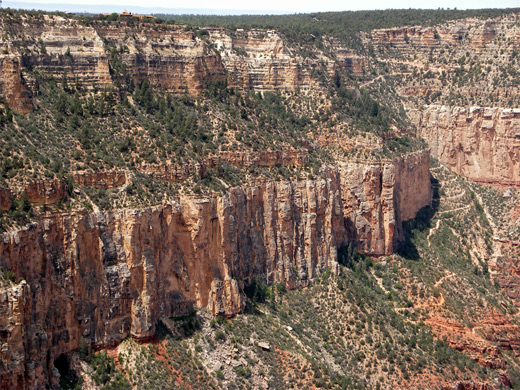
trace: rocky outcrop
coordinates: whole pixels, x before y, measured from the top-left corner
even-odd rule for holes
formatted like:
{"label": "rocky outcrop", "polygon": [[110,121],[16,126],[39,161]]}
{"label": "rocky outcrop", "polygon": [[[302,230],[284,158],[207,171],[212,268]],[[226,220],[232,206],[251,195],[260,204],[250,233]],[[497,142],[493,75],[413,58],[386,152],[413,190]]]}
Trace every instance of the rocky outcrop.
{"label": "rocky outcrop", "polygon": [[[31,290],[25,281],[15,284],[8,281],[3,281],[0,287],[0,328],[1,346],[0,353],[2,365],[0,371],[0,383],[3,388],[25,389],[27,383],[34,383],[37,377],[42,375],[42,368],[40,365],[37,370],[31,360],[38,356],[26,354],[26,350],[25,345],[28,341],[25,327],[28,319],[27,316],[30,311],[28,298]],[[28,367],[27,376],[24,372],[24,367]],[[45,341],[43,345],[45,349]]]}
{"label": "rocky outcrop", "polygon": [[448,21],[435,26],[409,26],[384,29],[377,29],[363,35],[366,47],[373,47],[389,68],[392,73],[401,81],[396,87],[399,94],[404,97],[404,105],[420,109],[423,104],[442,104],[452,106],[482,106],[515,108],[520,106],[519,87],[515,80],[515,70],[518,66],[518,51],[520,43],[519,14],[512,13],[492,19],[481,19],[471,18]]}
{"label": "rocky outcrop", "polygon": [[22,76],[21,67],[21,58],[16,56],[6,55],[0,55],[0,96],[4,96],[10,108],[15,111],[21,113],[27,113],[33,110],[30,91],[28,89]]}
{"label": "rocky outcrop", "polygon": [[[18,231],[2,234],[0,244],[0,266],[24,280],[0,287],[0,297],[6,302],[0,314],[0,342],[7,353],[1,374],[10,388],[35,388],[54,379],[52,365],[55,358],[80,346],[81,339],[98,346],[114,345],[129,336],[146,340],[154,334],[156,323],[162,318],[187,314],[197,307],[207,307],[213,314],[231,316],[243,310],[245,300],[242,292],[245,286],[259,278],[267,283],[283,282],[290,288],[309,285],[324,269],[336,270],[337,246],[354,240],[365,253],[386,254],[396,242],[401,218],[396,214],[430,203],[426,197],[421,203],[402,205],[401,200],[420,192],[417,186],[429,188],[429,177],[422,177],[423,167],[411,167],[411,163],[430,165],[425,151],[421,158],[415,155],[365,167],[361,163],[323,169],[323,178],[315,180],[272,182],[258,182],[248,187],[229,189],[224,195],[204,197],[182,196],[174,203],[140,210],[120,210],[90,213],[58,214]],[[405,183],[414,170],[418,172],[415,183]]]}
{"label": "rocky outcrop", "polygon": [[53,179],[51,180],[34,181],[25,185],[24,191],[29,202],[36,205],[51,205],[61,200],[64,200],[67,196],[67,187],[65,181],[60,179]]}
{"label": "rocky outcrop", "polygon": [[[493,41],[498,32],[502,32],[505,30],[511,30],[511,26],[516,22],[514,16],[512,17],[504,17],[485,21],[477,19],[465,19],[450,21],[440,25],[423,27],[424,26],[409,26],[379,29],[372,30],[370,34],[373,43],[377,46],[382,46],[386,45],[406,51],[407,50],[413,48],[428,50],[442,46],[447,47],[451,45],[459,45],[463,43],[469,47],[476,50],[483,50]],[[513,31],[507,31],[508,35]]]}
{"label": "rocky outcrop", "polygon": [[429,167],[429,152],[421,151],[376,164],[366,163],[347,163],[340,165],[344,213],[349,236],[353,241],[358,243],[358,249],[363,253],[373,255],[389,255],[403,238],[401,228],[401,222],[413,218],[419,209],[430,204],[431,194]]}
{"label": "rocky outcrop", "polygon": [[179,92],[199,93],[215,78],[224,79],[226,75],[220,55],[209,47],[208,43],[196,37],[193,31],[182,26],[174,26],[162,27],[158,29],[154,26],[144,24],[140,29],[116,26],[99,27],[97,31],[103,38],[107,46],[111,51],[113,58],[125,67],[125,71],[136,83],[145,80],[168,91]]}
{"label": "rocky outcrop", "polygon": [[208,168],[214,168],[221,162],[225,162],[235,166],[244,167],[262,167],[285,166],[304,166],[308,161],[308,152],[292,150],[280,150],[278,151],[269,151],[253,153],[251,152],[230,152],[224,151],[215,156],[208,157],[204,161],[197,163],[174,164],[170,162],[166,164],[148,164],[143,162],[139,168],[139,171],[159,180],[174,182],[178,182],[186,180],[191,177],[198,178],[203,177],[206,173]]}
{"label": "rocky outcrop", "polygon": [[172,182],[178,182],[183,181],[191,177],[198,178],[202,177],[206,171],[206,163],[201,163],[172,164],[170,161],[165,164],[151,164],[143,162],[139,168],[139,171],[152,177],[155,179]]}
{"label": "rocky outcrop", "polygon": [[356,75],[363,75],[366,64],[365,59],[336,44],[330,49],[336,54],[338,62],[317,51],[314,59],[304,57],[293,52],[276,31],[254,30],[247,32],[234,32],[219,28],[195,31],[184,26],[141,23],[138,27],[125,23],[83,25],[80,21],[59,16],[44,15],[40,18],[36,15],[0,20],[0,94],[6,97],[11,108],[19,112],[31,111],[30,90],[37,91],[38,83],[32,71],[36,69],[42,74],[87,90],[100,90],[110,87],[125,85],[131,80],[136,84],[145,80],[170,92],[199,94],[214,80],[227,80],[228,85],[258,91],[291,90],[308,90],[319,85],[319,81],[311,75],[317,70],[332,77],[342,68]]}
{"label": "rocky outcrop", "polygon": [[423,207],[430,204],[432,196],[432,188],[427,184],[430,180],[429,163],[430,165],[430,155],[429,151],[419,151],[419,152],[407,154],[399,158],[395,158],[391,164],[395,167],[394,186],[398,189],[396,195],[398,207],[397,214],[402,222],[415,218],[418,211]]}
{"label": "rocky outcrop", "polygon": [[494,389],[496,388],[491,385],[482,383],[472,382],[460,382],[452,386],[447,386],[442,388],[442,390],[496,390]]}
{"label": "rocky outcrop", "polygon": [[367,65],[367,59],[355,54],[350,50],[338,45],[334,47],[334,53],[340,62],[340,63],[344,69],[356,76],[364,76]]}
{"label": "rocky outcrop", "polygon": [[120,187],[126,184],[129,180],[127,172],[123,171],[107,171],[103,172],[77,172],[73,174],[73,179],[75,184],[79,186],[88,186],[97,188],[108,189]]}
{"label": "rocky outcrop", "polygon": [[208,28],[211,40],[216,46],[221,54],[225,68],[229,76],[229,84],[260,91],[287,90],[308,90],[319,85],[319,81],[312,76],[312,72],[318,70],[333,76],[342,68],[358,76],[365,75],[366,62],[364,58],[343,47],[337,42],[332,42],[331,51],[337,56],[337,63],[319,51],[315,53],[317,58],[313,59],[296,54],[287,45],[280,34],[274,30],[257,30],[253,29],[247,32],[238,30],[231,33],[223,28]]}
{"label": "rocky outcrop", "polygon": [[0,211],[6,211],[11,209],[12,205],[12,195],[10,189],[0,188]]}
{"label": "rocky outcrop", "polygon": [[413,27],[397,27],[385,29],[376,29],[371,31],[371,38],[375,45],[387,45],[402,49],[406,48],[408,44],[425,48],[429,48],[438,47],[440,43],[438,34],[436,32],[433,27],[411,26]]}
{"label": "rocky outcrop", "polygon": [[431,154],[458,174],[480,182],[520,186],[520,109],[508,109],[473,107],[469,108],[438,106],[428,106],[423,110],[412,111],[411,116],[417,127],[417,135],[425,139],[431,148]]}
{"label": "rocky outcrop", "polygon": [[[230,85],[243,86],[248,89],[273,91],[283,89],[294,90],[298,88],[308,89],[317,82],[311,76],[310,72],[312,68],[310,60],[292,54],[279,34],[275,31],[269,31],[253,30],[248,32],[237,31],[232,34],[225,30],[219,29],[210,29],[211,39],[221,53],[224,65],[230,76],[229,81]],[[312,61],[314,66],[318,66],[318,62]]]}
{"label": "rocky outcrop", "polygon": [[253,166],[258,167],[289,166],[304,166],[309,160],[307,151],[285,150],[281,150],[277,151],[267,151],[254,153],[250,152],[222,152],[217,156],[208,161],[209,166],[215,165],[219,161],[224,161],[236,166],[247,167]]}

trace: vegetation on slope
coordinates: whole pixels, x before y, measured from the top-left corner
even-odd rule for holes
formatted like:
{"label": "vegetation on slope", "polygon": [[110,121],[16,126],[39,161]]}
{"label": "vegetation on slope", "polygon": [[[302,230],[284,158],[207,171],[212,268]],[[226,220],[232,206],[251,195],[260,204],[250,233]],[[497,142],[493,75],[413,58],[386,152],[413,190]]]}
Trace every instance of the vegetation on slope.
{"label": "vegetation on slope", "polygon": [[520,8],[510,9],[489,9],[467,10],[448,9],[424,10],[409,9],[403,10],[354,11],[280,15],[241,15],[237,16],[195,15],[173,15],[157,14],[155,15],[166,20],[174,20],[179,23],[195,26],[221,26],[233,30],[237,28],[248,29],[254,28],[275,29],[283,33],[286,38],[292,43],[315,43],[318,47],[323,45],[323,37],[335,37],[352,48],[365,50],[357,33],[379,28],[389,28],[410,25],[432,26],[446,21],[470,17],[487,18],[492,18],[516,12],[520,12]]}
{"label": "vegetation on slope", "polygon": [[[192,316],[165,320],[154,343],[142,346],[130,340],[124,342],[117,348],[118,371],[124,374],[130,384],[141,389],[199,387],[221,389],[245,389],[256,388],[299,389],[315,388],[346,389],[421,388],[449,384],[457,380],[489,379],[490,373],[444,342],[435,340],[426,326],[413,315],[403,316],[394,310],[394,305],[402,306],[407,301],[390,267],[375,264],[369,259],[360,258],[349,268],[341,266],[338,277],[326,271],[315,285],[307,289],[288,291],[277,286],[256,286],[265,292],[250,301],[248,312],[232,319],[212,319],[204,311]],[[374,270],[384,274],[391,286],[379,287],[377,278],[373,274]],[[93,373],[83,372],[86,376],[99,374],[95,369]]]}
{"label": "vegetation on slope", "polygon": [[442,166],[436,164],[432,170],[435,192],[434,203],[406,225],[407,241],[399,254],[373,259],[357,254],[349,245],[339,249],[340,268],[337,276],[326,270],[312,287],[288,291],[281,285],[265,286],[260,278],[244,290],[249,298],[247,312],[232,319],[212,319],[204,310],[191,316],[164,320],[155,343],[142,346],[127,340],[117,350],[120,370],[132,385],[145,388],[200,386],[202,380],[208,388],[304,388],[354,389],[369,388],[438,389],[461,382],[489,383],[498,388],[519,387],[518,338],[517,310],[492,277],[488,269],[489,257],[493,255],[488,220],[478,198],[468,183]]}

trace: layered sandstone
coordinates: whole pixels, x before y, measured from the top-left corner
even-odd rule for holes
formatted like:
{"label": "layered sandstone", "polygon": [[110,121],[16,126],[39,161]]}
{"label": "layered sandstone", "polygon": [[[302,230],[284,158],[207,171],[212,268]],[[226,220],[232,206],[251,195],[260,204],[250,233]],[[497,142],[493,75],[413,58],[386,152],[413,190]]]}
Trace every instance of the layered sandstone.
{"label": "layered sandstone", "polygon": [[373,46],[392,74],[396,76],[400,81],[396,88],[405,99],[404,104],[418,110],[424,104],[441,104],[453,106],[496,106],[514,108],[519,106],[519,88],[516,79],[516,70],[518,66],[518,51],[520,44],[519,14],[510,14],[492,19],[483,19],[470,18],[450,21],[434,26],[409,26],[375,30],[365,35],[365,42],[369,47]]}
{"label": "layered sandstone", "polygon": [[249,89],[262,90],[271,90],[287,89],[294,90],[297,88],[308,89],[317,82],[310,77],[310,61],[291,54],[279,34],[274,31],[266,31],[255,30],[248,32],[235,32],[232,37],[227,31],[220,29],[210,29],[212,40],[222,54],[224,64],[230,75],[230,85],[244,86]]}
{"label": "layered sandstone", "polygon": [[[279,34],[273,31],[259,31],[235,35],[231,32],[220,29],[211,30],[211,39],[182,26],[166,25],[158,26],[144,23],[137,27],[123,23],[117,24],[87,26],[76,20],[46,15],[41,18],[34,16],[21,16],[0,21],[0,71],[0,94],[6,97],[11,108],[19,112],[27,112],[32,109],[31,90],[36,91],[38,85],[32,70],[37,70],[43,74],[82,88],[98,90],[127,83],[131,80],[136,84],[145,80],[167,91],[182,93],[200,93],[214,79],[227,80],[229,85],[262,91],[307,89],[318,84],[311,74],[312,69],[320,67],[332,76],[337,71],[335,62],[326,57],[314,61],[294,54],[285,45]],[[342,66],[356,74],[362,74],[365,65],[363,59],[344,49],[339,48],[338,53]]]}
{"label": "layered sandstone", "polygon": [[356,242],[360,250],[368,254],[387,254],[399,240],[401,214],[413,216],[419,207],[429,204],[429,198],[401,203],[426,187],[425,194],[429,194],[429,176],[422,175],[429,164],[427,151],[391,161],[364,165],[360,163],[324,169],[322,179],[278,182],[263,181],[247,187],[229,189],[224,195],[204,197],[182,196],[172,203],[140,210],[118,210],[102,212],[60,214],[3,235],[0,244],[0,266],[24,280],[20,283],[6,282],[0,289],[0,297],[4,302],[0,319],[0,341],[4,347],[2,381],[12,388],[35,388],[56,378],[51,368],[55,358],[80,346],[81,340],[100,346],[115,344],[129,336],[144,340],[154,335],[156,323],[162,318],[186,314],[198,307],[207,307],[214,315],[233,315],[244,309],[243,288],[258,278],[268,283],[282,282],[291,288],[308,285],[324,269],[337,269],[336,248],[347,242]]}
{"label": "layered sandstone", "polygon": [[151,164],[143,162],[139,168],[139,171],[152,177],[155,179],[172,182],[181,182],[191,177],[198,178],[202,177],[206,171],[206,164],[197,163],[177,164],[172,164],[170,161],[165,164]]}
{"label": "layered sandstone", "polygon": [[200,93],[213,78],[225,79],[225,72],[220,55],[209,48],[207,42],[197,38],[192,31],[182,26],[171,26],[157,30],[157,28],[145,24],[139,28],[110,26],[98,28],[97,32],[102,36],[107,46],[116,58],[119,58],[130,78],[137,82],[145,80],[162,88],[167,91],[180,92]]}
{"label": "layered sandstone", "polygon": [[129,180],[129,173],[124,171],[107,171],[103,172],[77,172],[73,174],[73,179],[75,184],[79,186],[88,186],[97,188],[108,189],[120,187],[126,184]]}
{"label": "layered sandstone", "polygon": [[417,136],[424,138],[431,148],[432,155],[459,174],[479,182],[519,186],[520,182],[520,109],[510,109],[474,107],[466,108],[429,105],[422,110],[412,111],[411,116],[417,127]]}
{"label": "layered sandstone", "polygon": [[34,181],[27,184],[24,189],[25,194],[30,203],[38,205],[51,205],[67,197],[67,187],[64,180],[56,179],[50,180]]}
{"label": "layered sandstone", "polygon": [[488,45],[492,44],[497,34],[501,33],[508,37],[513,38],[514,46],[508,50],[518,48],[518,39],[515,35],[514,27],[516,22],[516,15],[511,15],[506,17],[501,17],[494,19],[485,20],[469,18],[451,21],[435,26],[408,26],[378,29],[372,30],[370,34],[373,43],[378,46],[390,46],[405,51],[415,49],[429,50],[437,48],[441,46],[446,47],[459,45],[463,43],[471,48],[480,51],[486,49]]}
{"label": "layered sandstone", "polygon": [[30,92],[26,85],[25,81],[22,75],[21,66],[21,58],[16,56],[6,55],[0,55],[0,96],[4,96],[7,101],[10,108],[15,111],[21,113],[26,113],[32,111],[33,107]]}
{"label": "layered sandstone", "polygon": [[364,75],[366,59],[335,43],[331,49],[337,57],[337,62],[317,50],[314,60],[291,51],[277,31],[254,30],[247,32],[234,32],[219,28],[210,28],[196,32],[184,26],[143,24],[135,26],[125,22],[87,26],[78,21],[58,16],[45,15],[40,18],[36,16],[5,17],[0,22],[0,94],[6,97],[11,107],[18,112],[27,112],[32,109],[31,90],[36,91],[39,84],[32,70],[37,70],[47,77],[51,77],[88,90],[99,90],[127,84],[131,80],[136,84],[145,80],[170,92],[199,94],[214,80],[227,80],[228,85],[259,91],[292,90],[308,90],[319,85],[319,81],[312,75],[316,69],[333,77],[342,68],[356,75]]}

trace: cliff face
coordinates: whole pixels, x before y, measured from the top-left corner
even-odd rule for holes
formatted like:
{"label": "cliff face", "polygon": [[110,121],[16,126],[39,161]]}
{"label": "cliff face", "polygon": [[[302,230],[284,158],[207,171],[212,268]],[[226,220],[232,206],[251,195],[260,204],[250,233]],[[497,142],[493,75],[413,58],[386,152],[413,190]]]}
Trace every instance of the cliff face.
{"label": "cliff face", "polygon": [[10,108],[20,113],[27,113],[33,110],[31,99],[31,95],[24,81],[21,70],[21,58],[16,56],[0,55],[0,95],[4,96],[8,103]]}
{"label": "cliff face", "polygon": [[[243,309],[244,301],[240,292],[244,284],[261,274],[267,282],[284,281],[290,286],[305,285],[325,268],[335,267],[336,246],[345,238],[341,212],[338,172],[332,171],[326,181],[291,183],[269,183],[249,188],[232,190],[224,196],[203,199],[181,198],[178,203],[139,211],[129,210],[83,215],[57,216],[40,225],[32,225],[21,231],[3,236],[0,252],[3,269],[10,269],[28,282],[24,289],[11,284],[2,288],[2,295],[8,303],[3,306],[1,342],[9,344],[4,361],[9,363],[3,379],[15,389],[18,374],[22,375],[36,355],[44,359],[33,363],[45,377],[48,365],[60,354],[79,347],[81,338],[98,345],[112,345],[129,336],[142,339],[153,336],[159,318],[188,314],[195,307],[208,306],[215,314],[231,315]],[[45,382],[44,378],[24,378],[17,388],[33,388]],[[28,263],[19,259],[32,259]]]}
{"label": "cliff face", "polygon": [[[4,346],[2,381],[12,388],[38,388],[54,378],[52,367],[55,358],[80,346],[81,339],[99,346],[116,344],[129,335],[141,340],[153,336],[156,322],[162,318],[186,314],[196,307],[207,307],[216,315],[234,315],[244,308],[243,288],[258,277],[268,283],[283,282],[291,288],[308,285],[324,269],[337,269],[336,248],[347,241],[357,242],[360,249],[369,254],[386,254],[399,241],[400,215],[413,216],[418,208],[429,203],[428,152],[422,152],[391,162],[374,165],[354,164],[325,169],[323,179],[291,182],[262,182],[250,187],[230,189],[225,195],[202,198],[183,196],[176,203],[140,210],[122,210],[92,213],[55,215],[38,224],[32,224],[19,231],[4,234],[0,243],[0,266],[24,280],[19,283],[5,281],[0,291],[3,304],[0,319],[0,341]],[[415,202],[401,203],[418,192],[425,196]]]}
{"label": "cliff face", "polygon": [[448,22],[442,25],[429,27],[415,26],[410,26],[382,29],[376,29],[371,31],[371,38],[376,45],[389,45],[397,48],[406,50],[412,47],[422,49],[429,49],[436,48],[447,45],[459,45],[464,39],[469,40],[471,49],[483,50],[495,38],[497,31],[509,27],[510,23],[501,20],[491,21],[483,21],[476,19],[466,19]]}
{"label": "cliff face", "polygon": [[2,211],[6,211],[10,209],[12,205],[11,195],[11,191],[9,189],[1,188],[0,189],[0,210]]}
{"label": "cliff face", "polygon": [[420,111],[413,111],[411,115],[417,127],[417,135],[424,138],[430,144],[432,155],[459,174],[479,182],[520,186],[520,109],[506,109],[473,107],[469,108],[438,106],[431,105]]}
{"label": "cliff face", "polygon": [[363,58],[338,45],[330,49],[339,57],[337,63],[321,53],[314,59],[307,58],[294,53],[286,44],[276,31],[252,30],[248,32],[236,31],[231,35],[226,30],[219,28],[209,30],[212,43],[216,45],[221,55],[224,66],[229,77],[230,85],[240,86],[250,89],[261,91],[308,89],[319,86],[318,80],[312,77],[312,72],[318,69],[333,76],[341,67],[358,76],[364,74],[365,62]]}
{"label": "cliff face", "polygon": [[430,203],[431,197],[429,166],[429,154],[423,151],[414,153],[377,165],[357,163],[346,163],[341,166],[342,196],[346,225],[351,239],[358,243],[358,249],[363,253],[374,255],[389,255],[402,238],[401,222],[415,217],[418,210]]}
{"label": "cliff face", "polygon": [[54,180],[29,182],[25,187],[24,191],[28,199],[32,204],[41,205],[50,205],[56,203],[57,201],[65,199],[67,195],[66,183],[62,180],[56,179],[52,179]]}
{"label": "cliff face", "polygon": [[218,28],[206,30],[207,35],[198,35],[184,26],[162,26],[143,24],[137,27],[124,24],[87,26],[76,20],[55,16],[44,15],[40,18],[23,16],[19,18],[0,20],[0,95],[4,95],[8,100],[10,107],[18,112],[27,112],[32,109],[31,92],[37,90],[37,79],[32,71],[37,68],[44,75],[89,89],[101,89],[132,80],[136,83],[146,80],[170,92],[199,94],[213,79],[227,80],[229,85],[262,91],[308,89],[319,84],[311,75],[313,69],[319,69],[331,75],[344,68],[357,75],[363,75],[365,66],[364,59],[337,45],[332,50],[338,54],[338,63],[323,55],[316,59],[306,58],[290,51],[276,31],[257,31],[232,33]]}
{"label": "cliff face", "polygon": [[102,36],[105,43],[105,47],[112,55],[114,68],[121,67],[115,71],[126,73],[136,82],[146,80],[168,91],[181,92],[200,93],[213,78],[225,78],[225,72],[220,55],[216,52],[210,49],[206,42],[196,37],[193,32],[181,26],[174,26],[158,31],[146,25],[140,29],[130,28],[122,28],[113,26],[97,28],[97,33]]}
{"label": "cliff face", "polygon": [[516,79],[519,59],[517,54],[520,47],[519,15],[515,13],[492,19],[481,19],[471,18],[449,21],[432,27],[418,26],[409,26],[375,30],[365,35],[365,44],[373,46],[379,58],[383,58],[391,73],[400,80],[396,88],[403,99],[404,106],[413,110],[422,110],[422,106],[431,104],[461,107],[493,107],[516,108],[520,106],[518,83]]}
{"label": "cliff face", "polygon": [[415,26],[373,30],[367,40],[388,57],[387,63],[393,67],[393,73],[403,81],[397,89],[402,96],[410,118],[417,127],[416,135],[425,139],[431,148],[432,155],[459,174],[479,182],[512,185],[520,184],[519,168],[520,112],[518,108],[518,85],[507,69],[516,69],[519,44],[518,14],[485,20],[475,19],[461,19],[430,27]]}

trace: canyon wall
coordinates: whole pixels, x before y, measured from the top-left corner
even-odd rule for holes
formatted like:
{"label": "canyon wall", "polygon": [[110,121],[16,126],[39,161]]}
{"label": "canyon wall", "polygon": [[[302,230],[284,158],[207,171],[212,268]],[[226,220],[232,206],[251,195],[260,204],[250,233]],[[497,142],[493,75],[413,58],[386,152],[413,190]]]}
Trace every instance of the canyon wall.
{"label": "canyon wall", "polygon": [[290,50],[277,32],[254,30],[247,32],[233,32],[219,28],[197,31],[184,26],[147,24],[129,25],[124,22],[105,24],[84,25],[80,21],[53,15],[9,17],[5,14],[0,22],[0,95],[5,96],[12,110],[26,113],[32,109],[31,96],[38,90],[38,76],[34,71],[57,80],[65,80],[70,84],[89,90],[124,85],[132,80],[135,84],[145,80],[170,92],[199,94],[214,79],[227,80],[228,85],[259,91],[290,90],[308,90],[319,85],[317,79],[312,77],[312,71],[318,69],[332,76],[342,68],[361,76],[366,66],[365,59],[336,44],[330,49],[337,54],[338,62],[322,54],[312,59],[300,55]]}
{"label": "canyon wall", "polygon": [[417,136],[424,138],[429,144],[433,156],[459,174],[478,182],[520,186],[520,109],[510,109],[473,107],[469,108],[440,106],[430,105],[421,110],[414,110],[409,114],[417,127]]}
{"label": "canyon wall", "polygon": [[[186,314],[198,307],[207,307],[215,315],[233,315],[244,309],[243,288],[259,277],[266,283],[283,282],[290,288],[307,285],[325,269],[337,268],[337,247],[347,242],[356,242],[363,253],[377,255],[388,254],[399,241],[401,215],[413,216],[419,208],[429,204],[428,151],[423,151],[387,162],[374,164],[351,163],[324,169],[322,179],[278,182],[263,181],[251,186],[230,189],[224,196],[197,197],[182,196],[174,203],[138,210],[118,210],[102,212],[57,214],[20,230],[2,234],[0,244],[0,265],[4,271],[10,270],[16,278],[4,279],[0,288],[0,338],[3,367],[0,371],[0,381],[13,389],[41,388],[45,382],[56,380],[52,362],[61,354],[79,348],[82,339],[96,346],[113,345],[130,336],[143,340],[154,336],[156,323],[162,318]],[[425,195],[414,203],[405,200],[420,194]]]}
{"label": "canyon wall", "polygon": [[355,162],[342,163],[340,166],[341,176],[343,211],[349,239],[356,243],[359,251],[369,255],[390,255],[402,238],[402,222],[414,218],[419,209],[430,204],[431,196],[429,165],[429,153],[425,151],[420,151],[378,164],[374,164]]}
{"label": "canyon wall", "polygon": [[[498,18],[500,19],[484,21],[477,19],[466,19],[450,21],[438,26],[408,26],[371,30],[371,37],[375,45],[388,45],[399,49],[406,50],[411,47],[423,49],[428,49],[435,48],[446,45],[457,45],[466,39],[470,44],[470,49],[483,50],[495,37],[498,31],[509,28],[515,22],[504,18]],[[515,39],[515,44],[520,43]]]}
{"label": "canyon wall", "polygon": [[21,58],[17,56],[3,55],[0,54],[0,96],[5,98],[11,109],[20,113],[27,113],[33,110],[30,92],[26,85],[22,75]]}
{"label": "canyon wall", "polygon": [[372,30],[369,34],[373,44],[377,46],[389,46],[406,52],[418,49],[427,51],[440,47],[446,48],[464,45],[465,50],[474,50],[480,52],[496,49],[500,44],[494,39],[500,37],[503,41],[507,41],[508,45],[502,45],[505,51],[510,52],[520,48],[520,39],[517,26],[518,17],[515,13],[491,19],[470,18],[447,21],[435,26],[407,26],[377,29]]}

